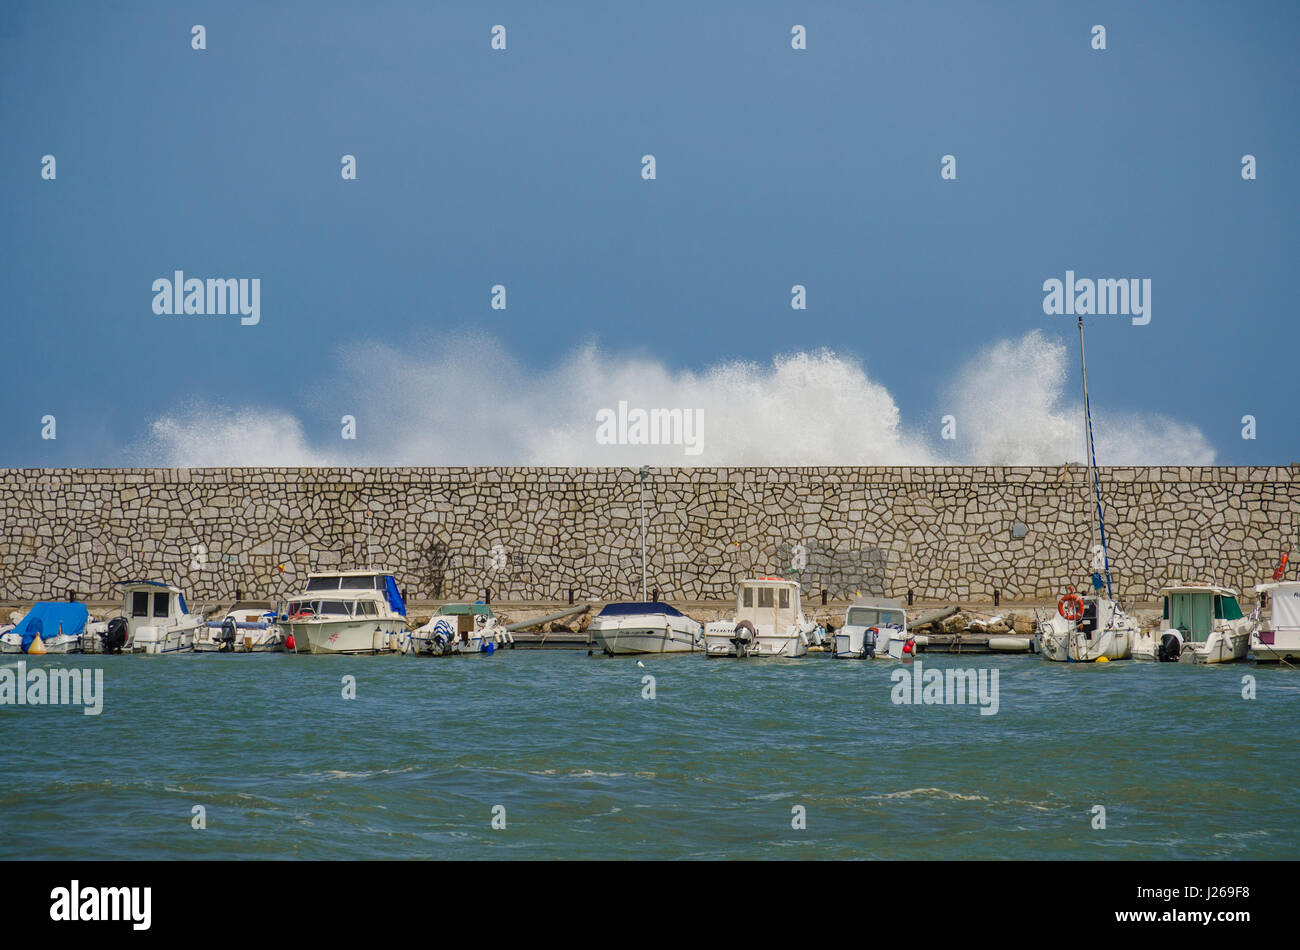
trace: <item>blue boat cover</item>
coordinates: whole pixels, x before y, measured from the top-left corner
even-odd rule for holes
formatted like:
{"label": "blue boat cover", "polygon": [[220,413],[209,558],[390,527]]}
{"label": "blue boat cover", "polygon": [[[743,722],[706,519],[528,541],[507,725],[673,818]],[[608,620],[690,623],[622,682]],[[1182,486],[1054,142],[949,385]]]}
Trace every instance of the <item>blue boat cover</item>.
{"label": "blue boat cover", "polygon": [[40,602],[20,621],[13,632],[20,634],[25,652],[38,634],[43,639],[55,637],[61,632],[66,635],[81,636],[88,618],[88,611],[84,603],[52,602]]}
{"label": "blue boat cover", "polygon": [[619,602],[606,605],[597,616],[622,616],[642,614],[657,614],[661,613],[673,616],[683,616],[678,610],[667,604],[660,602]]}
{"label": "blue boat cover", "polygon": [[400,593],[395,578],[391,575],[385,575],[385,591],[388,603],[393,611],[402,616],[407,616],[406,606]]}

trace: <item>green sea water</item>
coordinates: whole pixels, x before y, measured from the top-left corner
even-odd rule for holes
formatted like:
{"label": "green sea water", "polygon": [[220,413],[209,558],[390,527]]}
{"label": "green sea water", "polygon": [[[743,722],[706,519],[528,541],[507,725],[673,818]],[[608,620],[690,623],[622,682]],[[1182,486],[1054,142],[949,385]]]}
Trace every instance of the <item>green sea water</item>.
{"label": "green sea water", "polygon": [[[923,668],[998,671],[998,711],[982,716],[978,705],[896,705],[894,671],[916,669],[887,661],[837,661],[818,654],[799,660],[707,660],[695,655],[613,660],[571,651],[516,650],[475,658],[259,656],[45,657],[28,666],[103,669],[104,708],[97,717],[69,707],[0,706],[0,858],[129,859],[1006,858],[1161,859],[1300,857],[1300,671],[1253,665],[1051,664],[1033,656],[922,656]],[[1243,677],[1254,677],[1254,699],[1243,698]],[[344,699],[345,677],[355,677],[355,699]],[[195,806],[203,806],[206,828],[193,828]],[[654,699],[644,698],[647,675],[654,677]]]}

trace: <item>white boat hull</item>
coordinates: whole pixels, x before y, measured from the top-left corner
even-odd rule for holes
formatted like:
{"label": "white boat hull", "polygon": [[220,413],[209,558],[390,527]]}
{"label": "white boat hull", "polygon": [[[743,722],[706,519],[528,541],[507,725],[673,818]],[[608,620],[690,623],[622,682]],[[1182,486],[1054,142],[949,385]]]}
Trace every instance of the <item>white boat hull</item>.
{"label": "white boat hull", "polygon": [[808,637],[800,632],[792,632],[785,635],[764,634],[760,629],[758,636],[745,645],[739,645],[733,641],[736,635],[733,625],[725,624],[725,629],[711,629],[714,624],[705,629],[705,656],[710,657],[774,657],[797,658],[806,655],[808,651]]}
{"label": "white boat hull", "polygon": [[[1182,643],[1177,662],[1211,664],[1235,662],[1245,658],[1250,649],[1251,637],[1248,629],[1234,631],[1213,631],[1204,642]],[[1163,635],[1169,632],[1166,628],[1140,633],[1133,651],[1133,659],[1151,662],[1159,661],[1159,646]]]}
{"label": "white boat hull", "polygon": [[296,652],[319,654],[370,654],[398,652],[401,638],[408,630],[404,620],[379,618],[362,621],[350,619],[312,621],[289,621],[283,624],[285,634],[295,639]]}
{"label": "white boat hull", "polygon": [[[64,655],[82,652],[81,638],[65,635],[48,638],[42,638],[45,654]],[[26,651],[22,650],[21,640],[16,635],[0,637],[0,654],[22,654]]]}
{"label": "white boat hull", "polygon": [[701,652],[704,648],[704,638],[699,624],[684,618],[685,623],[675,623],[664,617],[642,617],[631,616],[614,619],[595,618],[588,627],[594,647],[611,656]]}

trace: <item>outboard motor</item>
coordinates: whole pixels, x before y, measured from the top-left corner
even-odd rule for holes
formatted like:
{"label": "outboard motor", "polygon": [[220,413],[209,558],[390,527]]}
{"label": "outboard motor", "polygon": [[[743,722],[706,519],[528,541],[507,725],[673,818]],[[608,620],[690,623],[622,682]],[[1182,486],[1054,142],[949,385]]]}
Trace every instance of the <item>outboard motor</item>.
{"label": "outboard motor", "polygon": [[743,620],[735,627],[733,637],[729,639],[735,647],[737,657],[742,658],[748,656],[757,639],[757,632],[753,624],[747,620]]}
{"label": "outboard motor", "polygon": [[102,635],[103,653],[116,654],[120,653],[127,643],[128,635],[128,625],[125,618],[117,617],[109,621],[107,631]]}
{"label": "outboard motor", "polygon": [[237,636],[237,625],[235,619],[228,617],[222,620],[220,631],[220,652],[233,652]]}
{"label": "outboard motor", "polygon": [[1180,658],[1183,640],[1177,632],[1171,631],[1162,635],[1158,649],[1157,656],[1158,662],[1177,662]]}

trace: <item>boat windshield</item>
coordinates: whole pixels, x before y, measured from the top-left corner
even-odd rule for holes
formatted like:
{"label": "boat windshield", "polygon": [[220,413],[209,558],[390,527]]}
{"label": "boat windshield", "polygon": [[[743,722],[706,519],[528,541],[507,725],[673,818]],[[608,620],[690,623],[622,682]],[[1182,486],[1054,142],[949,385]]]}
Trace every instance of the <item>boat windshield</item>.
{"label": "boat windshield", "polygon": [[291,618],[305,616],[335,615],[352,616],[347,602],[338,600],[290,601],[288,613]]}
{"label": "boat windshield", "polygon": [[874,627],[889,625],[904,627],[904,611],[883,608],[854,606],[849,609],[847,619],[847,625]]}

